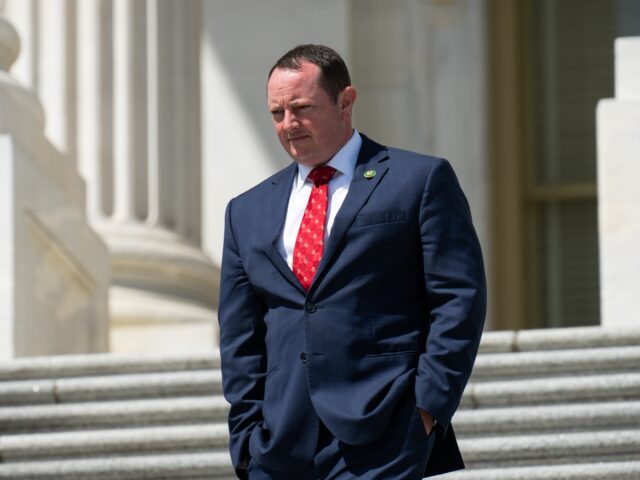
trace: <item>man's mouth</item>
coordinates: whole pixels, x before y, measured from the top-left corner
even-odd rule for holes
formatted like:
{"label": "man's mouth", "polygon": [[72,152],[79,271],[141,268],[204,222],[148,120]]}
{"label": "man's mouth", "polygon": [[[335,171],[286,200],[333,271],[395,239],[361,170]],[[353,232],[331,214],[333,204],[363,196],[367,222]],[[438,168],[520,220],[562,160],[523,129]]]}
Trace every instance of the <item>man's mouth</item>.
{"label": "man's mouth", "polygon": [[288,137],[288,141],[291,142],[293,142],[298,141],[303,139],[308,138],[308,135],[295,135],[297,136]]}

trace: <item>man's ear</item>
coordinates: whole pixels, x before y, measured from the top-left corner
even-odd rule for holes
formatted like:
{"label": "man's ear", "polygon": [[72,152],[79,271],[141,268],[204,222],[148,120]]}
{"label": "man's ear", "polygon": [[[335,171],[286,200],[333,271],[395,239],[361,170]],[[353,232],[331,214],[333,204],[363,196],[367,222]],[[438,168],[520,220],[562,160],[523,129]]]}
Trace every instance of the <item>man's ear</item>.
{"label": "man's ear", "polygon": [[341,93],[338,99],[339,106],[345,119],[350,119],[352,115],[353,106],[357,97],[356,89],[352,86],[347,86]]}

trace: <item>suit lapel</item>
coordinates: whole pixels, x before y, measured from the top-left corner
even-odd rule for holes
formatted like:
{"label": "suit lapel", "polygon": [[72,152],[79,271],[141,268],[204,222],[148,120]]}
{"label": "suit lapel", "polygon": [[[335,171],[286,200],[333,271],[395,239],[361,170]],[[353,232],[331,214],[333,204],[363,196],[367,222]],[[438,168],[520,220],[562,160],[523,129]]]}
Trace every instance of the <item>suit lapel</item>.
{"label": "suit lapel", "polygon": [[[327,267],[330,263],[344,237],[361,209],[384,176],[389,167],[380,163],[388,158],[386,148],[370,140],[361,133],[363,141],[354,172],[353,178],[347,195],[336,217],[316,275],[308,293],[312,294],[316,289]],[[272,179],[272,192],[265,205],[265,221],[263,225],[266,242],[265,252],[275,267],[282,275],[288,281],[303,294],[307,294],[278,250],[278,241],[283,230],[292,186],[294,177],[297,173],[297,165],[293,163]],[[375,171],[375,176],[368,178],[363,174],[371,170]]]}
{"label": "suit lapel", "polygon": [[267,207],[264,210],[265,220],[264,225],[267,242],[265,249],[267,255],[273,264],[283,276],[287,280],[304,294],[306,293],[284,259],[281,255],[278,249],[278,241],[283,230],[292,186],[294,177],[297,173],[297,165],[293,163],[272,179],[272,193],[269,197],[267,203],[263,206],[257,206],[257,208]]}
{"label": "suit lapel", "polygon": [[[330,263],[345,235],[361,209],[384,176],[388,169],[386,165],[380,163],[388,157],[386,148],[370,140],[362,134],[363,143],[358,158],[348,193],[334,221],[329,239],[326,246],[316,275],[308,293],[315,291],[327,267]],[[374,176],[364,174],[369,171],[376,171]]]}

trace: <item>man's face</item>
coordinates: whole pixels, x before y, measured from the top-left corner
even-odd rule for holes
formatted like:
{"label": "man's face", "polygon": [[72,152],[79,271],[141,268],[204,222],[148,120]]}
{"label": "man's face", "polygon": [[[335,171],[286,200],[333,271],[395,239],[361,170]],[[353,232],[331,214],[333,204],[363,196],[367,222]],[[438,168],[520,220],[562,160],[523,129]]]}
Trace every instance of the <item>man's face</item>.
{"label": "man's face", "polygon": [[352,109],[356,94],[352,86],[345,88],[340,94],[336,103],[319,84],[321,71],[319,67],[309,62],[301,62],[301,70],[278,69],[274,70],[268,82],[267,89],[268,106],[272,116],[276,132],[283,147],[296,162],[313,167],[325,164],[348,141],[352,134],[351,119]]}

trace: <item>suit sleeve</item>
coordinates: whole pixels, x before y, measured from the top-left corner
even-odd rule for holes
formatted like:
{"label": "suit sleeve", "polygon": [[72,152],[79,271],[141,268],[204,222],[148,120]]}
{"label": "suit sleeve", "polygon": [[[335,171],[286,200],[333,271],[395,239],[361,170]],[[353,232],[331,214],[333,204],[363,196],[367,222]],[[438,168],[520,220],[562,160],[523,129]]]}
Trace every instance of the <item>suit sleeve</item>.
{"label": "suit sleeve", "polygon": [[425,352],[420,356],[415,388],[417,406],[427,411],[446,429],[461,400],[462,394],[470,375],[478,349],[486,311],[486,283],[481,249],[472,222],[468,203],[447,160],[439,160],[428,176],[421,203],[420,226],[425,284],[427,295],[429,326]]}
{"label": "suit sleeve", "polygon": [[220,297],[218,314],[220,326],[220,346],[223,389],[225,397],[230,404],[229,421],[231,459],[238,475],[243,478],[249,456],[248,447],[250,433],[255,426],[262,421],[262,409],[266,364],[264,315],[266,310],[264,303],[254,291],[243,265],[237,240],[232,225],[232,200],[227,207],[225,218],[225,228],[221,275]]}

